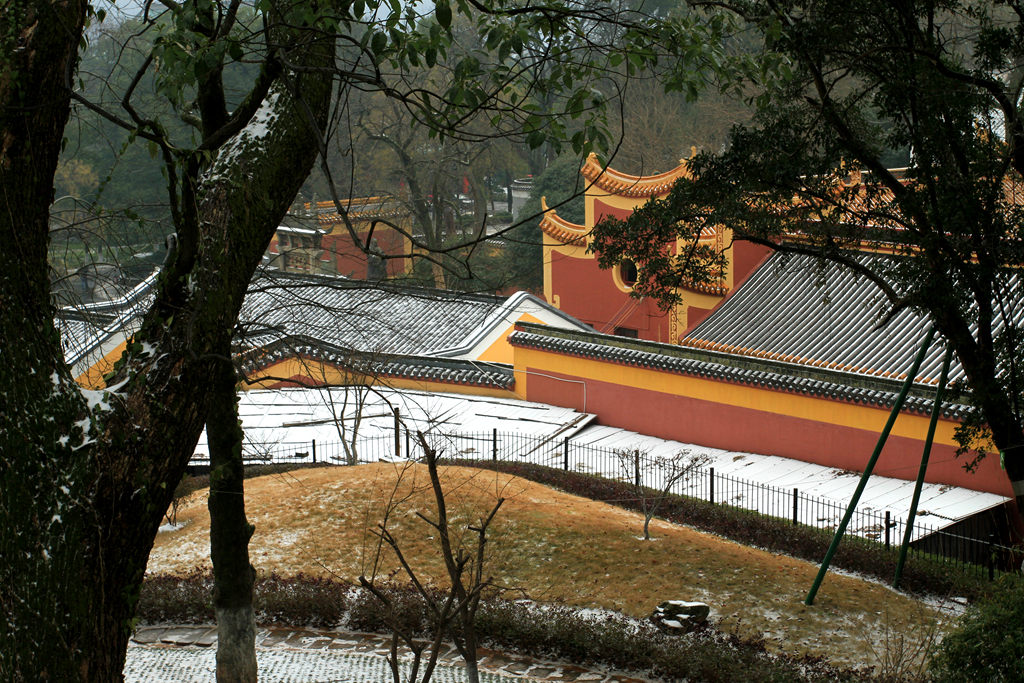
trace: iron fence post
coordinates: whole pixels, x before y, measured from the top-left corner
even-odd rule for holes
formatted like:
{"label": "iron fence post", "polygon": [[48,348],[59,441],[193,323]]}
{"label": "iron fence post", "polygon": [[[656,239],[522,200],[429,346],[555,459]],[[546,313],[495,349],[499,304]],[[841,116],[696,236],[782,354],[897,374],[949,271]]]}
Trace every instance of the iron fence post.
{"label": "iron fence post", "polygon": [[798,488],[794,488],[793,491],[792,519],[793,525],[798,525]]}
{"label": "iron fence post", "polygon": [[710,487],[709,502],[714,505],[715,501],[715,467],[709,468],[710,482]]}
{"label": "iron fence post", "polygon": [[987,546],[987,561],[989,581],[994,581],[994,567],[993,544],[992,539],[991,541],[991,534]]}
{"label": "iron fence post", "polygon": [[312,441],[312,450],[311,448],[312,456],[312,464],[316,464],[317,460],[316,441],[314,438]]}
{"label": "iron fence post", "polygon": [[401,446],[400,423],[400,413],[399,408],[395,407],[393,410],[394,420],[394,430],[395,435],[394,437],[395,455],[396,459],[401,457]]}
{"label": "iron fence post", "polygon": [[497,462],[498,445],[497,447],[498,442],[497,429],[493,427],[492,434],[492,460]]}
{"label": "iron fence post", "polygon": [[563,441],[563,467],[566,472],[569,468],[569,440],[566,436]]}
{"label": "iron fence post", "polygon": [[889,510],[886,510],[884,515],[885,533],[885,546],[886,550],[890,550],[890,516],[891,514]]}

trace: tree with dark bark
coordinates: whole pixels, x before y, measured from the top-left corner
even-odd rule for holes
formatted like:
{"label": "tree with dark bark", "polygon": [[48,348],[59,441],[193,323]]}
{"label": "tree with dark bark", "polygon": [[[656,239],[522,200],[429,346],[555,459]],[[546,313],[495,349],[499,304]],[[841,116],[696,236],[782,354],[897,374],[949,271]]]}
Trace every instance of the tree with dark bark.
{"label": "tree with dark bark", "polygon": [[[437,96],[384,79],[382,67],[400,73],[448,49],[452,9],[447,2],[436,2],[437,30],[418,33],[416,17],[369,3],[290,1],[260,3],[253,24],[238,23],[242,2],[163,2],[163,15],[147,3],[146,16],[162,37],[140,63],[115,111],[95,104],[73,88],[76,61],[90,7],[84,0],[10,0],[0,23],[0,330],[0,602],[0,680],[119,681],[146,560],[160,522],[205,424],[215,433],[219,484],[210,505],[217,509],[238,505],[222,515],[225,548],[245,546],[249,532],[232,462],[239,450],[237,423],[228,396],[230,342],[246,287],[280,220],[328,137],[333,87],[380,88],[407,101],[439,135],[456,135],[468,112],[524,131],[529,143],[538,146],[564,131],[518,105],[523,89],[557,87],[569,90],[560,112],[584,120],[574,144],[581,150],[602,138],[599,116],[589,114],[588,75],[601,67],[584,58],[559,68],[549,81],[523,85],[511,55],[526,34],[580,30],[582,20],[622,20],[616,15],[567,3],[506,9],[476,0],[458,6],[476,17],[497,62],[473,58],[459,63],[445,92]],[[129,138],[148,146],[165,174],[176,238],[143,321],[102,390],[83,391],[71,379],[54,322],[46,256],[54,177],[72,100],[131,132]],[[247,649],[245,602],[251,575],[246,557],[227,550],[235,577],[217,585],[217,611],[241,627],[227,642]],[[156,69],[155,86],[195,131],[177,138],[138,105],[139,84]],[[628,34],[640,64],[657,59],[664,34],[640,16]],[[222,75],[230,63],[248,60],[258,65],[245,93],[229,105]],[[702,58],[721,30],[693,22],[684,44]]]}
{"label": "tree with dark bark", "polygon": [[[266,33],[269,48],[263,71],[246,101],[229,116],[222,102],[206,103],[220,121],[207,120],[201,149],[180,150],[161,135],[158,123],[137,116],[125,122],[156,145],[166,164],[178,243],[162,274],[155,301],[104,391],[79,390],[64,364],[49,299],[46,251],[53,174],[72,95],[69,81],[88,9],[85,3],[20,2],[8,7],[2,36],[0,90],[0,182],[4,204],[0,226],[4,241],[0,297],[0,344],[3,348],[5,397],[0,415],[0,491],[0,553],[3,557],[0,593],[5,619],[0,629],[0,676],[6,680],[120,680],[134,607],[152,540],[205,421],[211,400],[209,379],[223,362],[248,279],[314,157],[330,105],[334,43],[315,33],[307,19],[278,24]],[[124,109],[135,115],[128,93]]]}
{"label": "tree with dark bark", "polygon": [[[1020,5],[969,1],[848,2],[813,0],[777,3],[760,1],[709,3],[759,33],[766,47],[760,64],[741,85],[755,95],[756,114],[751,124],[733,128],[726,151],[700,154],[688,164],[693,178],[679,181],[665,200],[649,202],[626,221],[609,220],[596,227],[593,246],[605,268],[630,258],[640,266],[634,293],[672,302],[682,279],[714,279],[722,256],[698,243],[701,226],[725,225],[735,237],[793,254],[810,254],[848,269],[873,282],[887,307],[883,320],[908,307],[927,317],[956,353],[977,412],[958,432],[962,444],[975,452],[966,465],[987,452],[998,451],[1014,491],[1019,512],[1024,510],[1024,383],[1018,291],[1012,287],[1024,257],[1024,213],[1019,199],[1024,163],[1024,10]],[[910,167],[892,171],[886,163],[901,151],[909,153]],[[678,239],[691,246],[672,258],[664,248]],[[858,256],[866,250],[892,255],[867,259]]]}

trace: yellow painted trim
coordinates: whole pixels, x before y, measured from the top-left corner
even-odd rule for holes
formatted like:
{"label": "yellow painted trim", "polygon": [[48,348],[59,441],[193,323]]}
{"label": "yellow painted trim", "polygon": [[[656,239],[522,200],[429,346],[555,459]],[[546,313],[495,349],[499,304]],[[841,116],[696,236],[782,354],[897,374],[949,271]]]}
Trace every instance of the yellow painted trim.
{"label": "yellow painted trim", "polygon": [[560,301],[558,295],[553,294],[553,286],[552,265],[556,254],[560,257],[566,257],[580,259],[595,259],[595,255],[586,253],[586,246],[576,246],[545,242],[543,244],[543,259],[542,264],[543,270],[544,295],[547,302],[556,308],[560,308]]}
{"label": "yellow painted trim", "polygon": [[[622,293],[631,294],[634,286],[626,284],[622,277],[621,268],[621,261],[611,269],[613,283]],[[639,278],[639,268],[637,268],[638,274],[638,280]]]}
{"label": "yellow painted trim", "polygon": [[[506,328],[493,343],[477,356],[477,360],[494,363],[501,363],[511,365],[514,360],[514,350],[507,340],[508,336],[513,332],[515,323],[506,327]],[[546,324],[544,321],[528,313],[524,313],[514,322],[525,322],[539,324]]]}
{"label": "yellow painted trim", "polygon": [[240,386],[244,390],[268,389],[279,383],[297,376],[308,378],[319,385],[349,385],[353,384],[378,385],[401,389],[413,389],[427,392],[452,393],[492,397],[515,398],[515,391],[486,387],[387,377],[375,377],[346,371],[329,364],[294,358],[286,358],[257,372],[253,373]]}
{"label": "yellow painted trim", "polygon": [[[593,380],[628,387],[641,387],[646,390],[780,415],[869,431],[877,433],[885,423],[890,409],[853,404],[786,392],[618,364],[591,359],[568,356],[531,348],[516,348],[515,363],[517,395],[526,397],[525,383],[521,387],[519,379],[526,369],[568,376],[584,381]],[[929,416],[901,413],[892,433],[897,436],[920,440],[926,435]],[[953,434],[957,423],[941,419],[937,426],[935,441],[943,445],[956,446]]]}
{"label": "yellow painted trim", "polygon": [[103,377],[112,371],[115,363],[122,357],[127,345],[127,341],[120,343],[116,348],[105,355],[95,363],[85,372],[79,375],[75,380],[82,388],[95,390],[103,388],[107,385]]}
{"label": "yellow painted trim", "polygon": [[545,240],[542,244],[543,291],[545,299],[549,304],[558,308],[559,303],[553,293],[552,258],[553,251],[551,246]]}

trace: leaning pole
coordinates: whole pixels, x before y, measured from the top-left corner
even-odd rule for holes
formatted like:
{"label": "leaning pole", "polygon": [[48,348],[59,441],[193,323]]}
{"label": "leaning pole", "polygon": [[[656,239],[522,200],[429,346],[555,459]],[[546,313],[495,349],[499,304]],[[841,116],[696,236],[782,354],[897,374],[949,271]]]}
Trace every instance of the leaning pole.
{"label": "leaning pole", "polygon": [[941,410],[943,395],[947,380],[952,358],[952,348],[948,346],[936,391],[927,435],[923,450],[921,462],[909,512],[905,527],[893,580],[893,587],[898,589],[900,583],[914,524],[932,446],[937,423]]}
{"label": "leaning pole", "polygon": [[810,590],[805,600],[805,605],[812,605],[815,597],[862,494],[908,394],[926,353],[934,337],[935,331],[932,327],[927,334],[919,352],[916,357],[893,407],[887,422],[881,433],[875,449],[866,466],[863,474],[823,560]]}

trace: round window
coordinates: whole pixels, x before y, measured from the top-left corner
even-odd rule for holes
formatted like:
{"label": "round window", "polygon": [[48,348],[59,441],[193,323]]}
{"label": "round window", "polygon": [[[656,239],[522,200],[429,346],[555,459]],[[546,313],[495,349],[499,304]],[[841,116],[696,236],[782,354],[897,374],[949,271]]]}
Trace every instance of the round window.
{"label": "round window", "polygon": [[631,288],[637,283],[637,268],[636,263],[629,259],[623,259],[618,266],[618,273],[621,283],[627,288]]}

